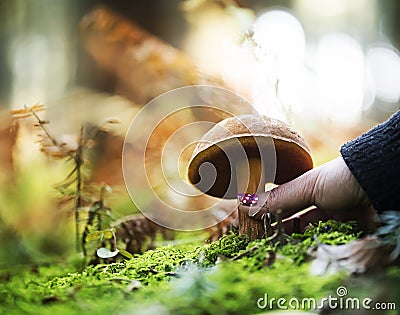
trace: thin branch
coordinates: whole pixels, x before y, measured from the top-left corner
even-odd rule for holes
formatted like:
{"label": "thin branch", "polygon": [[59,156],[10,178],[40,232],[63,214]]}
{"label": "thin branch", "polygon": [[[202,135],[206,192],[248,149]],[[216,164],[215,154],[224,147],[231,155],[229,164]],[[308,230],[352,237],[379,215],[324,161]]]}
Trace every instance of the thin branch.
{"label": "thin branch", "polygon": [[43,131],[47,137],[52,143],[53,145],[57,147],[61,150],[65,151],[66,154],[71,158],[73,158],[74,157],[72,152],[68,150],[64,150],[63,148],[57,141],[50,133],[48,129],[46,128],[45,124],[49,123],[48,122],[41,119],[34,109],[35,108],[30,108],[25,105],[25,110],[30,111],[37,121],[40,127]]}
{"label": "thin branch", "polygon": [[76,247],[79,252],[79,222],[78,224],[79,216],[79,210],[83,207],[82,192],[83,181],[82,176],[81,167],[83,163],[83,159],[82,155],[83,151],[83,142],[84,144],[83,136],[83,132],[84,128],[82,127],[81,126],[79,140],[79,144],[75,154],[74,159],[76,165],[77,181],[76,201],[75,210],[75,221],[76,243]]}

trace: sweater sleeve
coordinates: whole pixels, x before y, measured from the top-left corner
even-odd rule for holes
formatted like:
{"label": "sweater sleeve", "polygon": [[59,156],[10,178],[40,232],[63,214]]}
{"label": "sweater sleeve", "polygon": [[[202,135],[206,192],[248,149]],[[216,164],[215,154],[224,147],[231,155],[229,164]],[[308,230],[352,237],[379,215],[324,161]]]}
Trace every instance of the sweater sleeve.
{"label": "sweater sleeve", "polygon": [[388,210],[400,210],[400,110],[387,121],[375,127],[359,137],[343,145],[340,151],[343,158],[348,167],[368,196],[372,204],[379,213]]}

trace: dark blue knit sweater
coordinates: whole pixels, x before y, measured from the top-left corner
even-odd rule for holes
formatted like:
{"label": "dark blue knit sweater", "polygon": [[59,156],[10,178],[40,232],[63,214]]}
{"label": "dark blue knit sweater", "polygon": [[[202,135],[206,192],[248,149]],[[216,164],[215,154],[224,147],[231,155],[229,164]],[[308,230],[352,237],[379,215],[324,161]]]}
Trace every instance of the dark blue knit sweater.
{"label": "dark blue knit sweater", "polygon": [[375,209],[379,212],[390,210],[400,210],[400,110],[389,119],[357,138],[343,145],[340,150],[343,158],[349,168],[368,196]]}

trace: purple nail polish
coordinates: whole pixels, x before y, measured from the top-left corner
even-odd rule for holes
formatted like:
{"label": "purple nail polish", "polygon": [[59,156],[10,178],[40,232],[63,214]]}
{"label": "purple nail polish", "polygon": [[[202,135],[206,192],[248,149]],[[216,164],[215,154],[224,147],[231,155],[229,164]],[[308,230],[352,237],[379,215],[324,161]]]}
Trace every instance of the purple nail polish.
{"label": "purple nail polish", "polygon": [[237,196],[237,197],[239,201],[242,205],[251,206],[256,205],[258,201],[258,195],[254,194],[246,193],[239,193]]}

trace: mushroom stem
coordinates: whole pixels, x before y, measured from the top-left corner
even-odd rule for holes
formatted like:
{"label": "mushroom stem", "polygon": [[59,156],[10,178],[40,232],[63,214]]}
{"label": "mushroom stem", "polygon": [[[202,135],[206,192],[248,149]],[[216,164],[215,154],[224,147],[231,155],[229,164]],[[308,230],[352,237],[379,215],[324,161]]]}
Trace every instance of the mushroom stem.
{"label": "mushroom stem", "polygon": [[236,167],[237,183],[237,188],[239,193],[249,193],[254,194],[258,192],[264,192],[265,188],[264,177],[261,159],[257,158],[249,158],[248,160],[244,160],[237,163]]}
{"label": "mushroom stem", "polygon": [[[237,184],[238,192],[241,193],[248,193],[255,194],[259,192],[264,192],[265,188],[265,182],[262,162],[260,158],[249,158],[248,160],[242,161],[236,165]],[[263,238],[265,232],[263,222],[249,217],[248,213],[248,209],[243,209],[246,207],[238,207],[239,229],[239,234],[248,234],[251,240]]]}

